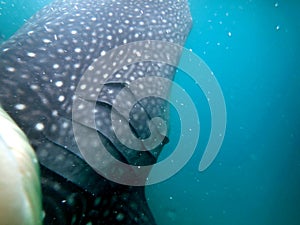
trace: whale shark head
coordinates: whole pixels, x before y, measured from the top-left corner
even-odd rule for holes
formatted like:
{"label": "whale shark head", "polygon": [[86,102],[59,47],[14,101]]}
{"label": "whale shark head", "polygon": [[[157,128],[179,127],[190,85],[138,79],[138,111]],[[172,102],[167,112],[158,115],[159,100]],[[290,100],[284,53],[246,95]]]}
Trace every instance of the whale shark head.
{"label": "whale shark head", "polygon": [[[119,197],[124,205],[118,211],[124,211],[122,215],[113,219],[123,224],[127,224],[135,218],[142,224],[151,224],[151,216],[148,212],[147,206],[140,207],[140,217],[131,215],[129,211],[136,211],[137,205],[144,201],[141,189],[132,187],[122,187],[98,175],[85,162],[75,140],[72,126],[73,122],[86,126],[80,118],[72,119],[72,105],[76,89],[82,77],[98,58],[103,57],[110,51],[120,46],[139,41],[154,40],[169,42],[179,45],[183,45],[191,27],[191,17],[188,5],[186,0],[56,0],[42,9],[36,14],[18,31],[7,41],[0,46],[0,104],[10,115],[27,135],[35,149],[42,167],[44,191],[58,182],[59,186],[67,180],[64,187],[54,190],[57,194],[68,191],[64,189],[71,182],[92,196],[109,196],[107,202],[114,202]],[[137,94],[130,91],[128,84],[140,78],[158,76],[172,80],[175,72],[175,67],[162,63],[149,61],[142,61],[124,66],[107,79],[99,92],[94,111],[96,128],[100,138],[111,154],[119,160],[132,165],[147,165],[155,163],[160,152],[167,139],[162,140],[161,144],[151,151],[142,152],[131,149],[123,145],[114,134],[110,115],[114,101],[119,92],[125,88],[133,98],[138,98]],[[158,116],[168,120],[167,102],[161,99],[152,97],[140,100],[131,111],[129,121],[132,133],[138,138],[143,139],[150,135],[148,124],[151,119]],[[106,213],[97,215],[97,219],[111,218],[114,211],[112,205],[102,203],[104,208],[112,208]],[[90,80],[85,83],[80,83],[82,89],[88,90]],[[126,204],[128,192],[132,197],[132,205]],[[117,59],[111,58],[107,66],[112,67]],[[180,54],[170,56],[178,59]],[[167,93],[171,87],[166,86]]]}

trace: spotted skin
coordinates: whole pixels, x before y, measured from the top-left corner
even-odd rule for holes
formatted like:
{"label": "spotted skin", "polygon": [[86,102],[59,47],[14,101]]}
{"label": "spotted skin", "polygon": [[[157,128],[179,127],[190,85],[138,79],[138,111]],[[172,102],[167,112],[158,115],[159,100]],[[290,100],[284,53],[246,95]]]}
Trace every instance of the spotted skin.
{"label": "spotted skin", "polygon": [[[65,185],[62,189],[71,185],[68,180],[89,195],[103,199],[107,199],[96,210],[94,218],[95,224],[107,224],[107,220],[111,224],[155,224],[143,195],[143,188],[122,186],[109,181],[94,172],[84,161],[74,139],[72,128],[72,103],[77,85],[82,76],[95,60],[118,46],[137,41],[150,40],[161,40],[183,45],[191,27],[191,17],[186,0],[56,0],[41,10],[35,15],[14,35],[0,46],[0,104],[12,117],[28,136],[36,151],[43,168],[43,177],[44,191],[49,187],[49,183],[58,181],[49,181],[46,175],[52,171],[57,175],[67,180]],[[101,139],[113,156],[122,161],[135,165],[147,165],[155,163],[164,143],[152,151],[142,153],[128,148],[120,143],[112,131],[110,115],[112,104],[117,94],[131,82],[139,78],[150,76],[158,76],[173,79],[175,68],[162,63],[146,62],[139,62],[124,67],[112,75],[106,82],[98,97],[95,113],[96,127]],[[159,116],[168,120],[166,101],[155,98],[147,98],[139,102],[130,114],[130,124],[135,135],[140,138],[146,138],[150,135],[147,123],[152,117]],[[54,215],[49,217],[46,209],[46,221],[53,222]],[[75,221],[89,222],[86,216]],[[122,207],[109,203],[115,201],[121,202]],[[56,194],[68,192],[57,189]],[[72,209],[72,204],[67,202]],[[135,95],[128,90],[129,94]]]}

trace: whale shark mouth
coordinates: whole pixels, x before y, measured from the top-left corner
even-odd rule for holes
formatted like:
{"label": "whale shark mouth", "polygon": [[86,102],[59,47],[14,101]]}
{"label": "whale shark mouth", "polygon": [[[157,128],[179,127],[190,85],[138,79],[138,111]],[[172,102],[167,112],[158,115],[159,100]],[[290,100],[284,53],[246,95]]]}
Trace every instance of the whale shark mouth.
{"label": "whale shark mouth", "polygon": [[[169,42],[182,46],[191,28],[191,17],[186,0],[84,0],[56,0],[39,11],[15,34],[0,46],[0,104],[10,115],[27,135],[37,154],[42,167],[42,181],[46,216],[45,223],[58,222],[67,224],[93,221],[97,224],[155,224],[147,205],[143,192],[143,187],[124,186],[108,180],[96,173],[85,161],[75,140],[72,124],[73,122],[92,130],[78,118],[72,118],[72,107],[76,89],[82,77],[98,58],[104,57],[106,53],[120,46],[139,41],[154,40]],[[175,72],[175,67],[160,62],[145,61],[129,64],[116,71],[103,83],[95,104],[95,128],[103,144],[113,157],[127,164],[141,166],[154,164],[167,139],[162,139],[159,145],[149,151],[138,151],[128,148],[119,141],[112,129],[111,113],[116,96],[125,89],[132,98],[138,99],[137,95],[128,88],[128,84],[140,78],[156,76],[172,80]],[[136,138],[145,139],[150,136],[149,121],[155,117],[159,117],[168,122],[168,104],[166,100],[155,97],[140,99],[131,110],[128,121],[132,132]],[[88,90],[90,80],[81,84],[81,88]],[[112,67],[117,59],[112,58],[106,66]],[[180,53],[176,53],[172,56],[176,60],[180,58]],[[168,92],[171,86],[166,86],[164,92]]]}

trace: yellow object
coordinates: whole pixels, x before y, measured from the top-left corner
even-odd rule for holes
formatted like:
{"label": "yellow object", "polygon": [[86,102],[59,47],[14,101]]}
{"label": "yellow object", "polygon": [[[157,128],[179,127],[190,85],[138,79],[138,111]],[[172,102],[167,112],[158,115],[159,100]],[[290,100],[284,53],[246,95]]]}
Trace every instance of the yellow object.
{"label": "yellow object", "polygon": [[38,162],[36,156],[25,135],[4,110],[0,106],[0,225],[38,225],[42,224],[42,210],[41,195],[40,174]]}

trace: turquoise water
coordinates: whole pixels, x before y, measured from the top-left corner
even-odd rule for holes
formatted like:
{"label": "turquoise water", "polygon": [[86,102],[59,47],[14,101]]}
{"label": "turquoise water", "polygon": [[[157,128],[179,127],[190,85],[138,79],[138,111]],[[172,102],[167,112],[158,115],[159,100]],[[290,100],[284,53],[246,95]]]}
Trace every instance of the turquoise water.
{"label": "turquoise water", "polygon": [[[210,129],[207,103],[203,99],[203,94],[194,87],[187,89],[194,99],[199,98],[198,108],[200,112],[201,128],[200,143],[195,154],[189,162],[177,175],[162,183],[147,188],[147,195],[151,207],[159,224],[226,225],[300,225],[300,130],[300,74],[299,70],[300,56],[300,1],[281,1],[259,0],[248,1],[190,0],[190,3],[194,24],[186,46],[201,57],[210,67],[221,85],[226,102],[227,112],[227,128],[225,138],[219,154],[211,166],[203,172],[198,171],[198,165],[207,141]],[[184,85],[187,81],[177,75],[176,79]]]}
{"label": "turquoise water", "polygon": [[[300,219],[300,119],[300,74],[299,70],[300,56],[300,2],[295,0],[287,1],[253,0],[226,1],[216,0],[190,0],[190,4],[194,23],[186,47],[201,57],[213,71],[222,89],[226,101],[227,115],[227,128],[225,138],[219,154],[210,167],[203,172],[198,172],[198,165],[209,137],[210,125],[210,116],[207,102],[201,91],[182,73],[176,74],[176,81],[186,89],[196,104],[201,122],[201,133],[198,146],[192,158],[180,172],[171,178],[161,183],[147,187],[147,196],[151,208],[159,225],[181,225],[185,224],[192,225],[300,225]],[[48,1],[27,1],[7,0],[0,2],[0,34],[2,39],[6,39],[11,35],[37,10]],[[170,142],[161,158],[165,156],[178,137],[178,123],[171,123]]]}
{"label": "turquoise water", "polygon": [[20,26],[25,23],[28,18],[45,5],[50,2],[52,1],[50,0],[3,0],[1,1],[0,2],[0,42],[7,39],[13,34],[17,31]]}

